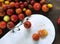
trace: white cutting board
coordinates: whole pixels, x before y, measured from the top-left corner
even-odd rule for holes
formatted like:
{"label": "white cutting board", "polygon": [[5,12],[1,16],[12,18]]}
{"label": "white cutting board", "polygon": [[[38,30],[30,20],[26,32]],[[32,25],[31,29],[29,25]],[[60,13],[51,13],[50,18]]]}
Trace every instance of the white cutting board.
{"label": "white cutting board", "polygon": [[[22,30],[18,31],[16,31],[13,33],[12,34],[12,30],[8,32],[5,36],[0,39],[0,44],[52,44],[53,40],[54,42],[55,34],[55,30],[54,26],[50,20],[46,17],[42,15],[38,14],[34,14],[36,15],[32,15],[30,16],[28,21],[30,21],[32,25],[30,29],[27,30],[26,27],[25,29],[23,24],[20,26],[18,27]],[[48,32],[48,36],[44,38],[40,38],[39,41],[34,41],[32,38],[32,36],[35,32],[36,34],[38,30],[40,30],[41,29],[46,29]],[[25,21],[27,17],[26,17],[24,21],[25,23]],[[17,30],[16,28],[15,30]]]}

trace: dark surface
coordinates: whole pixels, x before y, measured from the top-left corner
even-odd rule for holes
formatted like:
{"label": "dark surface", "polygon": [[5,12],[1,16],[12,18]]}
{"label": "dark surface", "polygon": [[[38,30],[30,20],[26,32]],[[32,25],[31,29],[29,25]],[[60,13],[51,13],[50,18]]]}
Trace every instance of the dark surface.
{"label": "dark surface", "polygon": [[[52,2],[54,6],[52,10],[52,12],[51,10],[47,16],[49,19],[50,17],[50,19],[53,23],[55,27],[56,33],[56,35],[55,40],[53,44],[60,44],[60,26],[57,25],[57,18],[60,17],[60,0],[50,0],[51,4]],[[51,35],[53,33],[52,31]]]}
{"label": "dark surface", "polygon": [[[50,3],[53,3],[54,7],[53,8],[49,13],[44,16],[46,16],[52,21],[55,27],[56,35],[55,39],[53,43],[54,44],[60,44],[60,26],[57,25],[57,18],[60,17],[60,0],[50,0]],[[40,14],[42,13],[39,12],[35,12]],[[53,33],[52,31],[51,35]],[[35,13],[34,11],[33,13]]]}

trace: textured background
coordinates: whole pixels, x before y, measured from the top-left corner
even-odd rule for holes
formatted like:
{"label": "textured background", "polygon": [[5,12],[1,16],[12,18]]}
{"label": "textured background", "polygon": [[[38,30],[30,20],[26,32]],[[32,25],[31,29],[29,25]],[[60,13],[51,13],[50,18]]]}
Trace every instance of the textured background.
{"label": "textured background", "polygon": [[[54,4],[53,10],[49,12],[50,13],[46,16],[49,18],[50,18],[50,19],[53,23],[55,27],[56,33],[56,35],[55,40],[53,44],[60,44],[60,26],[57,25],[57,18],[60,17],[60,0],[50,0],[50,2]],[[52,31],[52,33],[53,33],[53,32]]]}

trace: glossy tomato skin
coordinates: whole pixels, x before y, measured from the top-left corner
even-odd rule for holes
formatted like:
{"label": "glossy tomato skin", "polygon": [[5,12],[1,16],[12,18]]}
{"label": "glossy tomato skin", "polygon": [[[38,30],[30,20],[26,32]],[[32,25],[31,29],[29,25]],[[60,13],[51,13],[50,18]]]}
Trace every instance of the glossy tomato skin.
{"label": "glossy tomato skin", "polygon": [[46,0],[40,0],[41,5],[42,4],[46,3]]}
{"label": "glossy tomato skin", "polygon": [[0,17],[2,17],[6,14],[3,12],[1,13],[0,11]]}
{"label": "glossy tomato skin", "polygon": [[25,16],[24,15],[23,13],[22,13],[18,15],[18,18],[21,20],[23,20]]}
{"label": "glossy tomato skin", "polygon": [[23,11],[22,10],[21,8],[17,8],[16,11],[17,14],[19,14]]}
{"label": "glossy tomato skin", "polygon": [[48,9],[47,4],[43,4],[45,5],[42,5],[42,11],[44,12],[48,12],[49,11],[49,7]]}
{"label": "glossy tomato skin", "polygon": [[40,37],[44,37],[48,35],[48,31],[44,29],[43,30],[39,30],[38,33]]}
{"label": "glossy tomato skin", "polygon": [[10,4],[8,4],[12,7],[15,7],[15,3],[14,2],[10,2]]}
{"label": "glossy tomato skin", "polygon": [[25,23],[24,21],[24,26],[27,30],[28,29],[31,27],[31,22],[30,21],[26,21]]}
{"label": "glossy tomato skin", "polygon": [[3,4],[2,3],[2,7],[5,11],[7,9],[7,5]]}
{"label": "glossy tomato skin", "polygon": [[41,7],[40,3],[34,3],[33,7],[34,9],[34,10],[38,11],[42,8]]}
{"label": "glossy tomato skin", "polygon": [[57,20],[57,24],[60,25],[60,16]]}
{"label": "glossy tomato skin", "polygon": [[14,27],[14,23],[10,21],[10,22],[7,23],[7,27],[8,29],[12,29]]}
{"label": "glossy tomato skin", "polygon": [[8,9],[7,12],[8,15],[12,15],[14,13],[13,10],[14,9]]}
{"label": "glossy tomato skin", "polygon": [[31,5],[32,5],[36,2],[33,0],[30,1]]}
{"label": "glossy tomato skin", "polygon": [[4,21],[7,22],[11,19],[10,18],[8,15],[5,15],[3,18]]}
{"label": "glossy tomato skin", "polygon": [[39,35],[35,33],[32,35],[33,40],[38,41],[39,39]]}
{"label": "glossy tomato skin", "polygon": [[2,21],[0,23],[0,28],[2,29],[6,28],[6,22]]}
{"label": "glossy tomato skin", "polygon": [[24,13],[26,10],[26,8],[23,8]]}
{"label": "glossy tomato skin", "polygon": [[17,22],[18,18],[17,15],[12,15],[11,17],[11,21],[16,22]]}
{"label": "glossy tomato skin", "polygon": [[22,1],[18,2],[20,3],[20,5],[24,3]]}
{"label": "glossy tomato skin", "polygon": [[30,4],[29,3],[28,8],[32,10],[33,8],[34,7]]}
{"label": "glossy tomato skin", "polygon": [[29,16],[32,14],[32,11],[29,9],[27,9],[25,13],[28,17]]}
{"label": "glossy tomato skin", "polygon": [[19,6],[19,2],[16,2],[15,5],[16,8],[20,7]]}
{"label": "glossy tomato skin", "polygon": [[21,4],[20,7],[22,10],[24,8],[24,4]]}
{"label": "glossy tomato skin", "polygon": [[25,8],[28,4],[28,2],[24,2],[24,3]]}

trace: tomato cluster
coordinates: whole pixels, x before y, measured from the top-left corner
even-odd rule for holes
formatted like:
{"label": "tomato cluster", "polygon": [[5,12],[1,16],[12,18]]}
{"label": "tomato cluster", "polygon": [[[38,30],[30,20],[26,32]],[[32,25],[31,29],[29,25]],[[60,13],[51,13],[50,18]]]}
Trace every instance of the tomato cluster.
{"label": "tomato cluster", "polygon": [[[13,0],[15,1],[10,0],[4,1],[5,0],[0,0],[0,27],[1,31],[3,29],[10,29],[14,28],[14,27],[18,22],[23,20],[26,16],[29,16],[33,14],[33,11],[38,11],[36,12],[41,11],[44,13],[47,13],[53,6],[53,5],[49,3],[49,4],[45,1],[47,0],[39,0],[39,2],[37,2],[33,0],[28,1],[26,0],[23,2],[24,1]],[[24,26],[28,28],[31,27],[28,25],[28,24],[32,25],[28,22],[27,24],[29,27],[27,27],[25,24]]]}

